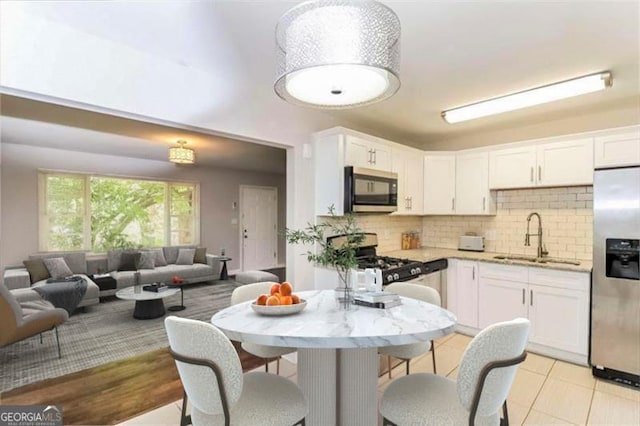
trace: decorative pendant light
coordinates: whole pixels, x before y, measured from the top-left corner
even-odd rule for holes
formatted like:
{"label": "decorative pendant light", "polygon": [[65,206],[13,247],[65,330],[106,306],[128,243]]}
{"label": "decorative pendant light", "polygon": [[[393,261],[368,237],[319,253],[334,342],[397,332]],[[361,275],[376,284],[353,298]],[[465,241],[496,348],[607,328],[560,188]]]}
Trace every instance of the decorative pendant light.
{"label": "decorative pendant light", "polygon": [[281,98],[293,104],[331,109],[342,109],[368,105],[390,97],[399,89],[399,59],[400,23],[396,14],[386,6],[374,0],[321,0],[304,2],[285,13],[280,19],[276,28],[276,38],[278,58],[278,77],[275,83],[275,91]]}
{"label": "decorative pendant light", "polygon": [[193,164],[195,160],[195,154],[193,149],[187,148],[183,145],[187,145],[187,141],[183,140],[178,140],[177,142],[178,146],[172,147],[169,148],[169,161],[180,164]]}

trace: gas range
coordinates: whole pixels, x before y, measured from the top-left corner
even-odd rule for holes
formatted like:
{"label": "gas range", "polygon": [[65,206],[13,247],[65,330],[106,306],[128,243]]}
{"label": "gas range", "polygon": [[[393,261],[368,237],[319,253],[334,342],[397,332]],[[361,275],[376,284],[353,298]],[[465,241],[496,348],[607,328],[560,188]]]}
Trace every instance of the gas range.
{"label": "gas range", "polygon": [[404,258],[397,258],[385,256],[369,255],[357,258],[358,264],[358,269],[366,269],[368,268],[381,269],[384,282],[384,284],[389,284],[393,282],[404,281],[410,280],[417,277],[423,273],[423,263]]}
{"label": "gas range", "polygon": [[[376,248],[378,245],[377,234],[373,233],[365,233],[365,238],[356,252],[357,266],[358,270],[373,269],[379,269],[382,271],[383,283],[385,285],[395,282],[402,281],[408,281],[421,275],[425,272],[425,268],[422,262],[403,258],[399,258],[377,255]],[[328,238],[328,242],[338,248],[344,241],[345,235],[332,236]]]}

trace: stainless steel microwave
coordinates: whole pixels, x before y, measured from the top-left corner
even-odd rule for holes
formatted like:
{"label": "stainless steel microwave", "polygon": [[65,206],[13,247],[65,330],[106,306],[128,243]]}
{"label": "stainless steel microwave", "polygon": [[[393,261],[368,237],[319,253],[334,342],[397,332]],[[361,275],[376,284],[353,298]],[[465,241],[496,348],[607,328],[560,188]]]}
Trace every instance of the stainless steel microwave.
{"label": "stainless steel microwave", "polygon": [[349,166],[345,168],[344,199],[344,209],[345,213],[356,212],[393,212],[397,210],[397,197],[398,181],[396,173],[387,172],[364,168]]}

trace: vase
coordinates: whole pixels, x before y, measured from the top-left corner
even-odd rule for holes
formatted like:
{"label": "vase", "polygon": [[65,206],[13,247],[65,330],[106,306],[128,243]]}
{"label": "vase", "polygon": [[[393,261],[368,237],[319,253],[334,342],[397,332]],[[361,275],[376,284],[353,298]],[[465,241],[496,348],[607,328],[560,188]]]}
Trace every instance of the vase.
{"label": "vase", "polygon": [[340,309],[347,310],[354,309],[355,306],[353,302],[354,298],[354,292],[352,287],[351,278],[351,270],[345,274],[344,278],[341,274],[338,274],[340,280],[340,284],[335,290],[336,301]]}

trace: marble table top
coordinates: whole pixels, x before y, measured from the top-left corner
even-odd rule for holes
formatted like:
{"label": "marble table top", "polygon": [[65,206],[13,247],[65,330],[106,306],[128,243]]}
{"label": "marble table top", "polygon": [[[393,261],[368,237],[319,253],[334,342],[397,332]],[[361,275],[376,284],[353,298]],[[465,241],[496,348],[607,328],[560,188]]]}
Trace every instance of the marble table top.
{"label": "marble table top", "polygon": [[170,288],[166,290],[159,292],[152,292],[142,290],[142,285],[137,292],[135,286],[133,286],[116,291],[116,297],[121,299],[128,300],[133,300],[140,301],[161,299],[167,297],[172,296],[180,292],[180,288]]}
{"label": "marble table top", "polygon": [[402,298],[402,305],[388,309],[369,308],[355,305],[346,310],[339,307],[333,290],[315,290],[295,293],[307,301],[307,308],[297,314],[277,317],[262,316],[254,312],[249,305],[252,301],[232,306],[216,313],[212,316],[211,323],[220,329],[232,340],[275,346],[303,348],[361,348],[408,344],[435,339],[454,332],[457,319],[454,314],[437,306],[409,298]]}

